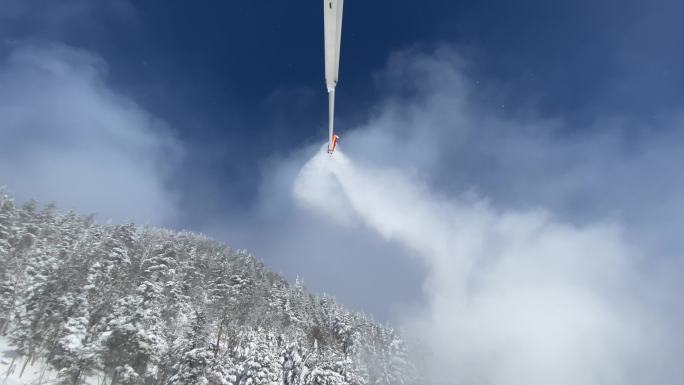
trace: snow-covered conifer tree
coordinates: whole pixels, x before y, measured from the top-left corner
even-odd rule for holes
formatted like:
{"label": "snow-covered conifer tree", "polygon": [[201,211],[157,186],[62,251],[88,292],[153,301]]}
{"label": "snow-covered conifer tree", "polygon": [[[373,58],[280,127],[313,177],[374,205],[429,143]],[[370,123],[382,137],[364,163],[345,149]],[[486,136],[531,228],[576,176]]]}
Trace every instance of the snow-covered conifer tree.
{"label": "snow-covered conifer tree", "polygon": [[60,337],[57,341],[49,361],[58,371],[60,382],[64,384],[73,385],[77,384],[80,379],[91,374],[98,365],[98,341],[95,341],[92,334],[89,314],[85,296],[82,296],[76,300],[73,307],[75,311],[67,320],[64,326]]}
{"label": "snow-covered conifer tree", "polygon": [[190,330],[186,333],[185,340],[180,350],[180,360],[174,367],[174,375],[169,379],[168,384],[191,385],[204,385],[210,383],[207,378],[209,367],[214,356],[209,346],[208,335],[208,326],[206,317],[204,313],[196,311]]}
{"label": "snow-covered conifer tree", "polygon": [[131,224],[101,225],[86,217],[72,213],[62,214],[53,205],[41,210],[32,202],[17,209],[9,195],[0,193],[0,330],[4,327],[24,366],[45,359],[63,384],[76,384],[95,372],[104,375],[103,383],[110,385],[143,384],[272,385],[400,385],[409,383],[411,370],[404,345],[398,333],[362,315],[348,312],[331,297],[310,294],[299,277],[292,286],[281,276],[267,270],[263,264],[247,252],[235,250],[197,234],[148,228],[140,229]]}

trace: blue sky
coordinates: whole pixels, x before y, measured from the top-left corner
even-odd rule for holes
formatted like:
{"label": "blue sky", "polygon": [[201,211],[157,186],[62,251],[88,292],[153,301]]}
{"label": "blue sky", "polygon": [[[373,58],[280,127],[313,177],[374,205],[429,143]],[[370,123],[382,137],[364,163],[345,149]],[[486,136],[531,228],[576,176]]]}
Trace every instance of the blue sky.
{"label": "blue sky", "polygon": [[[0,184],[7,184],[21,201],[32,197],[113,219],[201,231],[235,246],[249,248],[276,270],[308,278],[314,289],[334,293],[345,303],[390,318],[397,308],[420,299],[424,267],[410,257],[410,252],[360,228],[342,229],[299,211],[289,200],[289,184],[312,148],[325,141],[327,105],[323,75],[322,4],[315,2],[189,2],[3,0],[0,15],[0,107],[0,129],[5,137],[0,146]],[[684,91],[684,51],[682,47],[684,3],[672,0],[650,1],[426,1],[364,2],[346,1],[336,114],[343,148],[356,159],[417,174],[434,191],[449,196],[474,192],[498,208],[543,207],[566,221],[579,224],[605,220],[619,221],[644,249],[679,262],[683,186],[678,163],[681,159]],[[390,271],[380,287],[375,282],[379,271]],[[355,276],[354,286],[339,276]]]}

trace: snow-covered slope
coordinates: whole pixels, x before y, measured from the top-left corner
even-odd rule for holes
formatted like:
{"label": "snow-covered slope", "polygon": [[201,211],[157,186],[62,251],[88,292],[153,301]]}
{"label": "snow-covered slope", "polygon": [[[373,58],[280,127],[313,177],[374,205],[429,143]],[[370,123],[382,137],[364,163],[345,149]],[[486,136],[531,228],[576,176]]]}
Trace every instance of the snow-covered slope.
{"label": "snow-covered slope", "polygon": [[[19,356],[6,337],[0,337],[0,384],[5,385],[17,385],[50,384],[57,383],[59,379],[58,373],[44,360],[39,360],[35,362],[28,362],[22,374],[22,369],[25,362],[24,357]],[[102,373],[94,373],[94,375],[83,379],[82,385],[95,385],[100,384],[103,378]]]}
{"label": "snow-covered slope", "polygon": [[32,367],[25,371],[23,378],[19,378],[19,372],[21,368],[16,366],[20,366],[16,359],[17,355],[16,351],[10,346],[9,341],[6,337],[0,337],[0,383],[6,385],[14,385],[35,383],[40,376],[40,371]]}

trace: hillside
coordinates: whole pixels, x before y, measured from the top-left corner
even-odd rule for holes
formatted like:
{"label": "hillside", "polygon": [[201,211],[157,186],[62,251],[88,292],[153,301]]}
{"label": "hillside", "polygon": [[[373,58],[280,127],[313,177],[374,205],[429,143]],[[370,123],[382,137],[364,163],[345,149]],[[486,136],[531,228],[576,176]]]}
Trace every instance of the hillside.
{"label": "hillside", "polygon": [[390,384],[397,385],[407,383],[411,372],[406,349],[397,332],[366,317],[346,310],[331,298],[308,293],[300,279],[292,285],[280,275],[272,272],[248,252],[233,249],[198,234],[135,226],[131,224],[98,224],[90,217],[59,211],[53,204],[40,209],[32,202],[17,208],[11,196],[0,191],[0,333],[16,350],[11,365],[16,377],[27,366],[42,364],[64,384],[78,384],[97,373],[102,384],[222,384],[241,385],[282,384],[287,385]]}

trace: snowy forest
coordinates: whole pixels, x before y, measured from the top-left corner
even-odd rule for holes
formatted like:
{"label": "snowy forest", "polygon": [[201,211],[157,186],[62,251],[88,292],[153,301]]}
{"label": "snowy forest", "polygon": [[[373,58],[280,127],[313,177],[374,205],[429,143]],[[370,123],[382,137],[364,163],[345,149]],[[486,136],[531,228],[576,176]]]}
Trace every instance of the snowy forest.
{"label": "snowy forest", "polygon": [[29,364],[42,363],[57,375],[59,383],[76,385],[97,373],[100,385],[121,384],[342,385],[399,385],[412,383],[415,371],[409,363],[407,349],[398,332],[364,315],[348,311],[329,297],[309,293],[299,278],[293,285],[282,276],[272,272],[246,251],[236,250],[198,234],[122,224],[98,224],[93,217],[60,211],[54,204],[41,208],[34,201],[18,206],[6,191],[0,191],[0,334],[8,340],[17,353],[10,368],[20,372]]}

